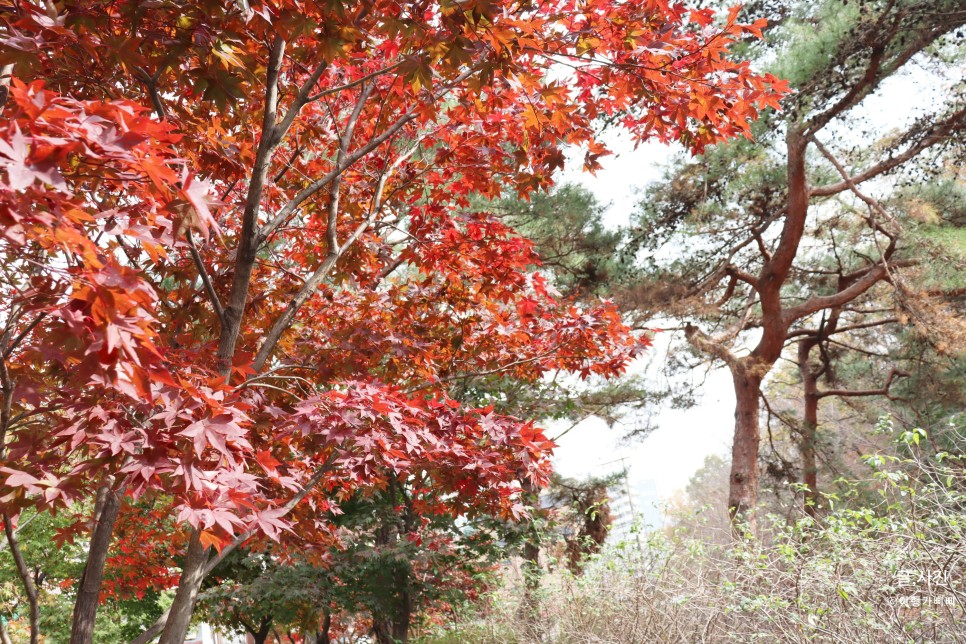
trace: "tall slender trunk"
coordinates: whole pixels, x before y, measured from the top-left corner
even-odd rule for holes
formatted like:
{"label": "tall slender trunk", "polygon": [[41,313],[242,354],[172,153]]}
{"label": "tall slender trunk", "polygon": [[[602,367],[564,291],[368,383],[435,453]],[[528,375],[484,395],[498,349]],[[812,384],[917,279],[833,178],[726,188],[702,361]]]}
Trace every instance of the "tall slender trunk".
{"label": "tall slender trunk", "polygon": [[193,610],[204,576],[204,572],[208,558],[208,548],[200,542],[200,529],[196,529],[192,532],[178,587],[158,644],[183,644],[190,622]]}
{"label": "tall slender trunk", "polygon": [[37,588],[32,574],[28,567],[20,549],[18,541],[8,513],[3,513],[2,517],[7,540],[20,578],[29,602],[30,638],[30,644],[38,644],[40,640],[39,617],[39,597]]}
{"label": "tall slender trunk", "polygon": [[[273,154],[285,132],[278,129],[277,119],[278,97],[278,81],[286,44],[281,36],[277,35],[270,50],[266,78],[266,92],[261,135],[250,179],[243,213],[241,234],[236,250],[231,290],[221,318],[221,329],[216,356],[216,369],[229,385],[235,350],[240,332],[258,248],[258,218],[263,190],[268,180]],[[195,529],[192,533],[191,541],[179,585],[158,644],[183,644],[197,595],[204,577],[204,569],[208,558],[207,549],[200,545],[200,530]]]}
{"label": "tall slender trunk", "polygon": [[786,135],[788,190],[784,222],[778,244],[770,254],[765,253],[765,262],[752,285],[759,295],[762,337],[750,356],[734,360],[730,365],[736,397],[735,426],[729,496],[729,512],[733,520],[738,519],[745,521],[754,534],[758,525],[754,513],[759,485],[760,387],[765,376],[781,356],[791,320],[782,304],[782,289],[798,251],[808,214],[809,198],[805,167],[806,143],[799,128],[790,126]]}
{"label": "tall slender trunk", "polygon": [[812,370],[808,362],[810,351],[817,342],[814,338],[805,338],[799,342],[798,353],[799,368],[803,383],[803,420],[800,431],[800,440],[799,449],[802,461],[804,492],[804,510],[808,516],[816,517],[818,508],[817,466],[816,459],[816,439],[818,423],[818,374]]}
{"label": "tall slender trunk", "polygon": [[121,505],[122,490],[112,490],[110,481],[100,489],[98,508],[95,512],[88,558],[80,580],[74,608],[70,644],[92,644],[97,610],[105,565],[113,533],[114,527]]}
{"label": "tall slender trunk", "polygon": [[754,511],[757,501],[759,478],[758,460],[760,435],[759,414],[759,403],[761,376],[740,361],[732,370],[736,399],[735,422],[729,495],[729,512],[733,520],[742,520],[747,522],[753,533],[757,529]]}
{"label": "tall slender trunk", "polygon": [[331,612],[327,610],[324,613],[323,623],[316,640],[316,644],[330,644],[330,636],[329,634],[331,626]]}
{"label": "tall slender trunk", "polygon": [[[523,563],[522,568],[524,579],[524,594],[523,601],[520,607],[521,617],[528,622],[534,622],[538,608],[537,595],[540,587],[542,570],[539,563],[540,541],[540,536],[532,520],[528,527],[522,550]],[[538,507],[538,497],[539,491],[530,479],[522,476],[522,488],[528,505],[536,512]]]}

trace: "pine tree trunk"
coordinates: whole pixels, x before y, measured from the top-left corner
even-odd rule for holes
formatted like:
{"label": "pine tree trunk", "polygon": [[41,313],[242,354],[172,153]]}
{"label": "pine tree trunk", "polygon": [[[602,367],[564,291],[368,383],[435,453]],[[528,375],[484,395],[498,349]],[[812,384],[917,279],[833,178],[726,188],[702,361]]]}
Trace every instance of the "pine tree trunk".
{"label": "pine tree trunk", "polygon": [[739,520],[746,521],[753,533],[756,529],[754,510],[756,505],[759,480],[759,470],[758,463],[760,434],[759,415],[759,402],[761,378],[745,366],[738,364],[733,370],[733,377],[736,396],[735,425],[729,495],[729,512],[733,521]]}
{"label": "pine tree trunk", "polygon": [[818,408],[819,400],[816,375],[812,372],[807,363],[807,352],[805,362],[800,361],[800,369],[803,379],[804,407],[803,420],[800,435],[800,451],[802,460],[803,476],[803,483],[807,488],[804,493],[804,510],[808,516],[815,517],[818,509],[817,465],[816,460],[816,438],[818,423]]}
{"label": "pine tree trunk", "polygon": [[[536,617],[538,607],[537,594],[540,587],[542,570],[539,563],[540,537],[532,520],[528,527],[522,550],[523,563],[522,568],[524,579],[524,595],[522,604],[520,608],[521,616],[526,622],[533,622]],[[522,487],[527,503],[536,511],[538,507],[539,497],[539,492],[534,484],[527,477],[522,477]]]}

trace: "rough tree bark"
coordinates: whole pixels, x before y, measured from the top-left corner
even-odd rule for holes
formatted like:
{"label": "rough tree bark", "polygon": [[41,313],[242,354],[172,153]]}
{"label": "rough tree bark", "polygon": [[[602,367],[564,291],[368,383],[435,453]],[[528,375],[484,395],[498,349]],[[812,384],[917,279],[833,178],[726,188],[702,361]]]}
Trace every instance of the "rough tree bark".
{"label": "rough tree bark", "polygon": [[803,509],[807,515],[813,517],[817,516],[819,497],[817,483],[816,440],[818,424],[818,379],[820,374],[809,366],[809,356],[813,347],[819,343],[818,337],[810,336],[799,341],[798,352],[799,369],[803,383],[803,418],[800,430],[799,448],[802,461],[802,474],[804,487]]}
{"label": "rough tree bark", "polygon": [[95,622],[104,570],[116,520],[120,510],[123,490],[112,490],[112,478],[99,491],[98,503],[96,503],[88,559],[78,585],[78,594],[74,608],[70,644],[93,644],[93,639]]}
{"label": "rough tree bark", "polygon": [[200,536],[200,531],[196,529],[192,533],[182,569],[182,573],[172,606],[169,610],[165,624],[158,644],[183,644],[188,631],[193,610],[205,574],[208,557],[208,548],[201,543]]}
{"label": "rough tree bark", "polygon": [[736,396],[735,427],[732,452],[732,466],[729,481],[729,512],[733,520],[746,521],[753,533],[756,528],[754,509],[756,505],[759,480],[758,458],[760,433],[759,418],[759,407],[761,376],[742,365],[732,371]]}
{"label": "rough tree bark", "polygon": [[[529,521],[527,527],[527,532],[523,542],[522,553],[523,562],[521,567],[524,579],[524,594],[520,609],[522,618],[529,623],[535,619],[538,606],[537,595],[540,585],[540,578],[542,571],[539,561],[540,545],[540,536],[533,522]],[[528,504],[535,509],[538,508],[539,496],[539,491],[533,483],[527,477],[521,477],[521,486]]]}
{"label": "rough tree bark", "polygon": [[[882,256],[850,275],[850,284],[829,295],[814,296],[804,301],[781,298],[808,221],[810,200],[850,191],[872,207],[872,200],[859,192],[856,186],[899,168],[928,149],[951,139],[966,126],[966,108],[958,101],[930,122],[921,121],[896,138],[896,146],[862,169],[850,173],[834,159],[816,138],[828,124],[852,110],[922,51],[966,22],[966,15],[926,3],[886,3],[880,14],[868,21],[863,37],[842,43],[841,50],[826,69],[803,85],[799,99],[791,98],[787,110],[785,149],[787,186],[780,237],[770,249],[762,235],[776,216],[771,211],[749,212],[760,222],[749,239],[734,247],[713,277],[696,285],[696,293],[708,293],[726,278],[729,282],[720,306],[735,294],[738,282],[747,284],[758,301],[760,320],[749,322],[747,315],[731,332],[712,337],[688,325],[685,336],[696,349],[721,360],[729,367],[735,384],[736,404],[732,469],[728,506],[732,516],[746,515],[757,501],[759,416],[758,401],[760,385],[780,357],[793,324],[823,310],[831,310],[853,300],[880,281],[889,279],[887,264],[894,249],[894,238]],[[811,187],[806,176],[806,150],[812,144],[835,165],[843,180]],[[727,348],[740,332],[760,326],[761,338],[750,354],[739,358]],[[753,275],[730,264],[739,251],[756,242],[760,253],[760,269]],[[817,400],[831,392],[818,392],[816,383],[809,416],[817,423]],[[888,233],[874,221],[869,222],[874,231]]]}
{"label": "rough tree bark", "polygon": [[9,516],[4,512],[2,518],[7,539],[14,562],[28,599],[29,607],[30,635],[30,644],[38,644],[40,640],[39,617],[39,597],[33,574],[22,555],[16,535]]}
{"label": "rough tree bark", "polygon": [[266,643],[271,632],[272,620],[270,617],[263,617],[257,628],[253,628],[245,627],[248,632],[251,636],[253,640],[253,644],[264,644]]}
{"label": "rough tree bark", "polygon": [[732,518],[746,521],[754,533],[756,523],[753,510],[757,502],[759,478],[760,399],[762,382],[780,358],[790,335],[790,329],[793,324],[823,310],[836,308],[857,298],[877,283],[888,277],[887,263],[895,249],[894,238],[878,262],[870,264],[840,279],[838,289],[831,295],[815,296],[792,306],[785,305],[782,293],[803,238],[809,214],[810,189],[807,180],[805,160],[809,140],[803,136],[803,126],[790,125],[786,137],[786,169],[788,182],[782,230],[776,247],[770,252],[759,238],[763,262],[758,275],[751,275],[729,264],[721,273],[747,284],[757,297],[761,312],[761,337],[751,353],[739,358],[725,346],[747,327],[744,319],[722,338],[708,336],[689,324],[684,335],[694,347],[723,361],[731,370],[736,398],[735,422],[729,490],[729,512]]}

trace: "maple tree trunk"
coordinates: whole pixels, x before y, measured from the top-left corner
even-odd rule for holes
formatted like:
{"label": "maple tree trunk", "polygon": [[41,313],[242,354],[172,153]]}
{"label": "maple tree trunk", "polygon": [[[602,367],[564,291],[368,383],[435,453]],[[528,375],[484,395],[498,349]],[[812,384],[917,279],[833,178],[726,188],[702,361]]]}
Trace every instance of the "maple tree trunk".
{"label": "maple tree trunk", "polygon": [[404,644],[408,643],[409,626],[411,619],[411,604],[408,593],[404,593],[404,599],[397,608],[395,614],[390,616],[376,616],[373,621],[373,632],[378,644]]}
{"label": "maple tree trunk", "polygon": [[391,620],[382,617],[378,617],[373,619],[373,634],[377,643],[380,644],[397,644],[392,634],[392,627]]}
{"label": "maple tree trunk", "polygon": [[316,632],[307,632],[303,638],[306,644],[331,644],[329,633],[331,625],[331,615],[330,611],[326,610],[323,613],[323,621],[318,631]]}
{"label": "maple tree trunk", "polygon": [[380,644],[407,644],[413,608],[412,595],[410,591],[409,571],[403,566],[397,566],[393,573],[394,581],[399,593],[398,600],[395,604],[394,613],[380,620],[383,624],[383,637],[389,634],[389,639],[379,640]]}
{"label": "maple tree trunk", "polygon": [[[266,103],[261,136],[250,180],[244,209],[242,233],[237,247],[231,291],[221,319],[221,331],[216,356],[216,367],[220,375],[229,383],[235,349],[249,292],[249,286],[257,254],[257,220],[262,192],[268,176],[273,151],[277,145],[276,135],[277,81],[285,44],[281,37],[277,37],[272,45],[266,82]],[[159,644],[183,644],[200,586],[204,578],[208,558],[207,549],[200,544],[200,529],[192,531],[191,541],[174,600],[165,622]]]}
{"label": "maple tree trunk", "polygon": [[3,513],[2,517],[5,531],[11,553],[14,559],[17,571],[22,583],[29,602],[30,644],[38,644],[40,640],[39,621],[39,600],[37,588],[32,575],[22,555],[17,538],[8,514]]}
{"label": "maple tree trunk", "polygon": [[[392,569],[392,588],[388,590],[392,599],[382,611],[373,611],[373,633],[378,644],[405,644],[408,640],[409,629],[413,610],[413,600],[410,584],[410,574],[405,565],[396,562]],[[401,534],[409,532],[414,528],[414,518],[408,506],[399,523],[387,522],[377,532],[375,541],[378,546],[389,545],[400,538]],[[403,502],[408,504],[400,483],[391,480],[390,486],[393,502],[398,502],[397,491]]]}
{"label": "maple tree trunk", "polygon": [[331,614],[327,609],[324,613],[324,617],[322,626],[316,638],[316,644],[330,644],[330,638],[329,633],[331,625]]}
{"label": "maple tree trunk", "polygon": [[203,580],[208,556],[208,548],[203,545],[200,540],[200,529],[193,529],[175,597],[159,640],[158,644],[183,644],[188,630],[195,602]]}
{"label": "maple tree trunk", "polygon": [[408,640],[408,636],[412,612],[412,603],[410,593],[407,591],[403,593],[403,601],[393,621],[393,635],[396,641],[405,644]]}
{"label": "maple tree trunk", "polygon": [[6,621],[0,619],[0,643],[5,644],[12,644],[6,625]]}
{"label": "maple tree trunk", "polygon": [[255,644],[265,644],[271,632],[272,620],[265,616],[261,621],[257,630],[248,630]]}
{"label": "maple tree trunk", "polygon": [[170,609],[167,609],[154,624],[129,643],[130,644],[147,644],[159,636],[163,629],[165,623],[170,612]]}
{"label": "maple tree trunk", "polygon": [[751,372],[747,367],[739,365],[733,370],[734,385],[736,396],[735,425],[729,495],[729,512],[733,520],[746,520],[753,533],[756,528],[754,509],[756,504],[759,479],[758,461],[760,432],[759,417],[759,403],[761,376]]}
{"label": "maple tree trunk", "polygon": [[121,505],[121,491],[112,490],[109,484],[105,484],[100,491],[99,511],[95,511],[94,520],[88,558],[78,586],[78,593],[74,608],[70,644],[92,644],[95,623],[104,569],[113,533],[114,527]]}

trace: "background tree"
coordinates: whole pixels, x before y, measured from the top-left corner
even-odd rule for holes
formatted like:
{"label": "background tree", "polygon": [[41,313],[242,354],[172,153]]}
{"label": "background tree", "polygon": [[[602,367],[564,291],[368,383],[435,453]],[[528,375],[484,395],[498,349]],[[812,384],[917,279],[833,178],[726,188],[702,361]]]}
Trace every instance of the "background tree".
{"label": "background tree", "polygon": [[[832,1],[774,7],[766,3],[747,8],[769,17],[774,25],[757,55],[775,59],[770,68],[788,79],[796,90],[782,114],[771,114],[755,126],[756,139],[717,147],[698,162],[679,162],[665,181],[649,190],[641,208],[637,239],[626,252],[647,257],[650,276],[626,296],[627,304],[644,313],[656,311],[686,319],[685,336],[697,351],[727,366],[732,373],[737,401],[729,500],[732,514],[752,520],[759,482],[760,400],[762,382],[784,353],[790,334],[801,328],[815,328],[820,313],[844,306],[882,282],[894,282],[895,272],[906,265],[898,231],[879,211],[872,191],[878,177],[895,178],[927,167],[938,152],[953,142],[966,123],[966,111],[957,89],[944,93],[939,105],[887,139],[858,136],[864,107],[885,82],[912,65],[928,65],[938,76],[956,76],[946,59],[955,48],[966,17],[960,2],[849,3]],[[836,247],[832,238],[844,230],[854,231],[851,247]],[[832,199],[845,195],[860,206],[837,211]],[[816,257],[812,249],[823,245],[837,255],[829,267],[826,255]],[[670,243],[683,251],[664,258],[655,250]],[[849,128],[849,137],[835,134]]]}

